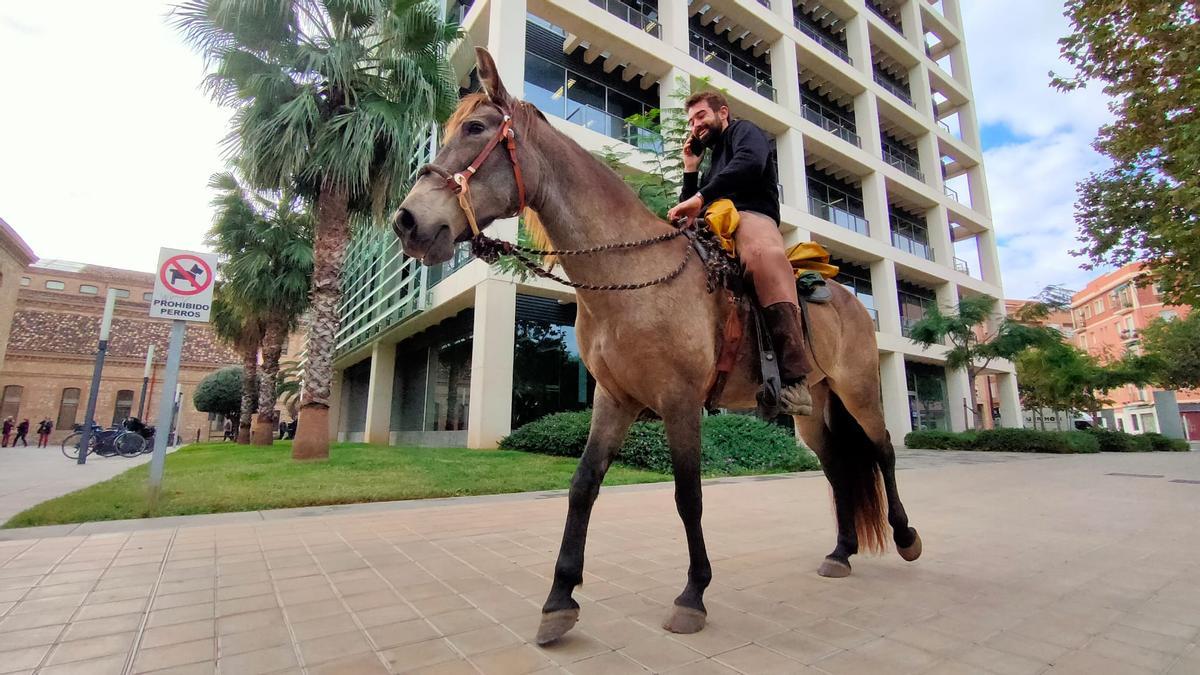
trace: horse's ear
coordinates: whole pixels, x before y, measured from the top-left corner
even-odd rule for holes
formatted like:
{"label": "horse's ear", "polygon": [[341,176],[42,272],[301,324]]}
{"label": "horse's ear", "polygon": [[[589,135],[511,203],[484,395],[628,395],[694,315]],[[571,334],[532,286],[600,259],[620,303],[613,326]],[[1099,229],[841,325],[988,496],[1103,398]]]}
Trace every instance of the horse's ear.
{"label": "horse's ear", "polygon": [[507,109],[511,108],[511,99],[500,78],[494,59],[484,47],[475,47],[477,62],[477,74],[481,84],[492,102]]}

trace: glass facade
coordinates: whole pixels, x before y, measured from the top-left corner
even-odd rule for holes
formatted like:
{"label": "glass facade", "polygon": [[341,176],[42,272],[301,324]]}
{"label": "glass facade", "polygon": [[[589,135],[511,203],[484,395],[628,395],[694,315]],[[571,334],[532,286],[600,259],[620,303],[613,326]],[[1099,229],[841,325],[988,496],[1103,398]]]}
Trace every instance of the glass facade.
{"label": "glass facade", "polygon": [[[807,2],[795,7],[794,12],[794,25],[803,33],[836,55],[851,66],[854,62],[847,52],[844,22],[820,5]],[[817,18],[818,13],[823,17],[823,21]]]}
{"label": "glass facade", "polygon": [[928,227],[924,218],[909,213],[889,204],[889,215],[892,243],[894,247],[930,261],[934,260],[934,253],[928,238]]}
{"label": "glass facade", "polygon": [[591,406],[595,383],[580,358],[574,327],[540,319],[518,317],[516,324],[513,385],[512,424],[513,429],[551,413],[583,409]]}
{"label": "glass facade", "polygon": [[806,85],[802,85],[800,89],[801,95],[801,114],[804,118],[831,133],[861,148],[861,140],[856,131],[853,109],[844,108]]}
{"label": "glass facade", "polygon": [[898,286],[898,296],[902,334],[908,337],[912,325],[924,318],[931,307],[935,306],[936,301],[933,292],[909,283],[901,281]]}
{"label": "glass facade", "polygon": [[730,41],[714,33],[712,26],[705,26],[702,22],[701,16],[697,14],[692,16],[689,22],[689,52],[691,56],[740,84],[771,100],[775,100],[775,92],[766,51],[762,57],[754,57],[746,52],[739,53],[729,47]]}
{"label": "glass facade", "polygon": [[810,213],[817,217],[858,233],[869,236],[869,224],[865,216],[864,205],[859,188],[852,186],[813,166],[809,166],[806,171]]}
{"label": "glass facade", "polygon": [[905,360],[905,365],[912,430],[940,430],[949,431],[947,388],[944,368],[937,366]]}
{"label": "glass facade", "polygon": [[888,163],[920,181],[924,182],[924,175],[920,168],[920,163],[917,151],[885,132],[881,133],[882,157]]}
{"label": "glass facade", "polygon": [[831,260],[832,264],[838,265],[839,272],[835,279],[853,293],[866,308],[874,321],[876,332],[879,328],[878,311],[876,307],[870,272],[867,268],[837,260]]}

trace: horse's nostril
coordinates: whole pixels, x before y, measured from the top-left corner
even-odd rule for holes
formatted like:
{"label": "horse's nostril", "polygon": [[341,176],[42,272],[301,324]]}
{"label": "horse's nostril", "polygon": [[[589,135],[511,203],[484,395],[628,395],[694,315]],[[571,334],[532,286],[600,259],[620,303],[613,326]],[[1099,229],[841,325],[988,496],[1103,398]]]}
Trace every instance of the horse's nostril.
{"label": "horse's nostril", "polygon": [[416,226],[415,219],[410,211],[404,208],[400,208],[395,219],[393,227],[398,235],[404,232],[413,230]]}

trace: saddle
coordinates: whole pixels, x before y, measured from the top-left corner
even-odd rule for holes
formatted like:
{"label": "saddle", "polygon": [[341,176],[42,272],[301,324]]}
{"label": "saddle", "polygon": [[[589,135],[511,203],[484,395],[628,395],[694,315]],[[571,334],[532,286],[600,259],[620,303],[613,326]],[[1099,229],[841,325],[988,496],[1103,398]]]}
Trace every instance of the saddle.
{"label": "saddle", "polygon": [[[691,241],[708,272],[708,290],[711,294],[719,289],[730,294],[735,310],[728,315],[722,335],[717,364],[717,376],[706,397],[706,407],[710,412],[715,411],[717,402],[746,342],[747,326],[752,326],[759,359],[760,389],[756,396],[759,416],[763,419],[772,419],[778,416],[781,381],[777,359],[761,309],[752,288],[744,282],[744,267],[737,257],[733,236],[738,224],[738,215],[729,200],[720,200],[709,207],[702,220],[703,227],[698,228]],[[796,273],[796,287],[806,336],[810,336],[807,304],[825,304],[833,297],[825,281],[837,274],[838,268],[828,263],[830,257],[823,247],[814,242],[803,242],[788,249],[787,253]]]}

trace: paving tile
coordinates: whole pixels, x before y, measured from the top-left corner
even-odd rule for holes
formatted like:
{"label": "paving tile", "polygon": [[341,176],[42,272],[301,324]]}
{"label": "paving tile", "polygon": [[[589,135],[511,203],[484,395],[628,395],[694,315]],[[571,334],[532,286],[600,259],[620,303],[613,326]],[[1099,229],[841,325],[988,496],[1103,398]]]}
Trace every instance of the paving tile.
{"label": "paving tile", "polygon": [[400,601],[395,603],[355,612],[356,617],[364,626],[369,627],[414,619],[418,617],[418,613],[405,603]]}
{"label": "paving tile", "polygon": [[247,632],[222,635],[218,636],[218,646],[220,655],[227,656],[283,645],[290,644],[293,638],[285,625],[272,625]]}
{"label": "paving tile", "polygon": [[215,598],[215,592],[211,589],[202,589],[202,590],[164,595],[158,595],[154,600],[152,610],[162,610],[187,606],[214,602]]}
{"label": "paving tile", "polygon": [[751,644],[720,654],[713,658],[719,663],[744,673],[799,673],[812,672],[800,662],[755,644]]}
{"label": "paving tile", "polygon": [[132,673],[144,673],[171,667],[202,662],[211,662],[215,656],[215,641],[211,638],[139,650],[134,660]]}
{"label": "paving tile", "polygon": [[119,654],[127,654],[133,644],[136,632],[128,632],[119,634],[67,641],[56,645],[45,663],[52,665],[75,661],[82,661]]}
{"label": "paving tile", "polygon": [[297,667],[298,663],[294,651],[290,645],[284,645],[258,650],[230,656],[222,656],[218,661],[218,670],[223,673],[236,673],[240,675],[257,675],[274,672]]}
{"label": "paving tile", "polygon": [[217,618],[217,624],[218,634],[226,634],[249,631],[273,625],[283,624],[284,620],[282,612],[278,610],[261,610],[232,616]]}
{"label": "paving tile", "polygon": [[423,642],[439,637],[441,633],[423,618],[414,620],[367,628],[367,633],[376,646],[383,649]]}
{"label": "paving tile", "polygon": [[338,659],[307,669],[308,675],[389,675],[390,671],[375,653],[368,653]]}
{"label": "paving tile", "polygon": [[66,627],[65,625],[51,625],[27,629],[4,632],[0,633],[0,652],[51,644],[57,641]]}
{"label": "paving tile", "polygon": [[425,618],[445,635],[451,635],[494,624],[493,620],[478,610],[472,609],[457,610]]}
{"label": "paving tile", "polygon": [[299,642],[357,631],[360,629],[349,613],[342,613],[308,621],[292,624],[292,630]]}
{"label": "paving tile", "polygon": [[482,672],[497,675],[518,675],[532,672],[553,664],[536,648],[526,644],[521,644],[501,648],[473,656],[471,660]]}
{"label": "paving tile", "polygon": [[267,594],[227,600],[219,600],[216,604],[216,615],[220,617],[228,616],[255,611],[274,609],[280,607],[274,594]]}
{"label": "paving tile", "polygon": [[449,642],[442,638],[436,638],[432,640],[421,641],[391,648],[382,652],[383,657],[387,660],[390,668],[395,672],[403,672],[437,664],[447,661],[456,660],[460,658]]}
{"label": "paving tile", "polygon": [[322,663],[336,659],[372,651],[371,645],[363,635],[357,632],[330,635],[325,637],[304,639],[299,641],[300,651],[306,665]]}
{"label": "paving tile", "polygon": [[39,675],[119,675],[123,673],[126,662],[126,656],[122,654],[93,659],[66,663],[45,667],[38,671]]}
{"label": "paving tile", "polygon": [[840,648],[797,631],[790,631],[778,634],[757,641],[757,643],[781,654],[805,664],[810,664],[839,652]]}
{"label": "paving tile", "polygon": [[644,675],[647,671],[635,661],[617,652],[609,652],[573,663],[568,669],[572,675]]}
{"label": "paving tile", "polygon": [[212,618],[156,627],[148,627],[144,632],[140,644],[140,648],[145,649],[206,639],[215,638],[215,626]]}
{"label": "paving tile", "polygon": [[33,669],[39,665],[51,649],[51,645],[39,645],[0,652],[0,672],[13,672]]}
{"label": "paving tile", "polygon": [[96,637],[130,631],[135,631],[140,628],[143,617],[141,614],[135,613],[112,617],[71,622],[68,626],[63,638],[65,641]]}
{"label": "paving tile", "polygon": [[658,672],[675,668],[705,658],[705,656],[664,635],[660,635],[636,641],[622,648],[619,652],[651,671]]}

